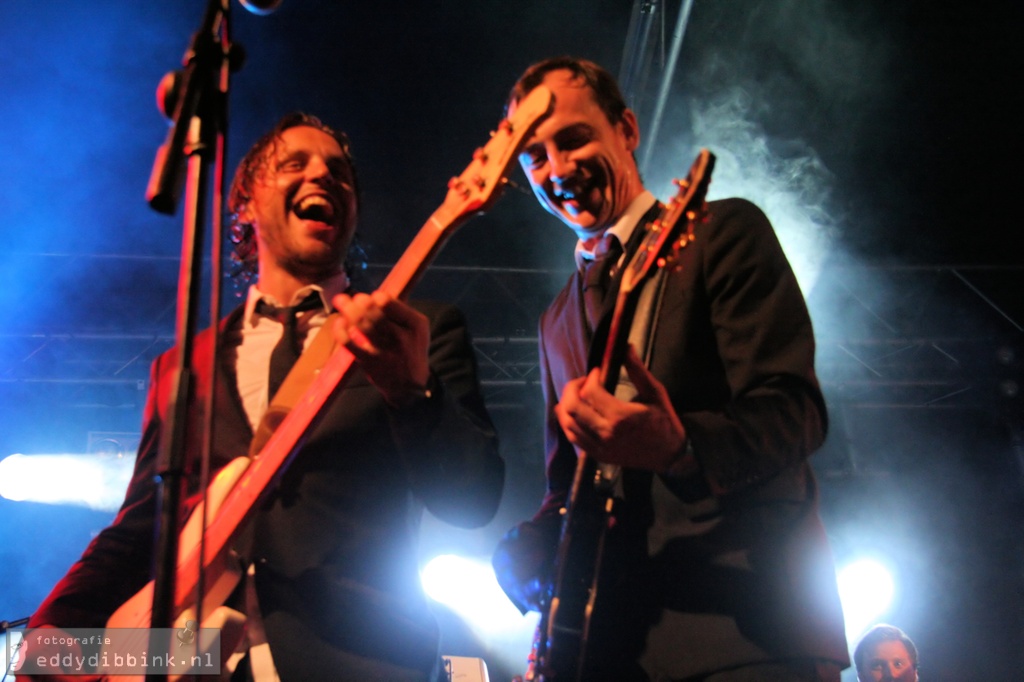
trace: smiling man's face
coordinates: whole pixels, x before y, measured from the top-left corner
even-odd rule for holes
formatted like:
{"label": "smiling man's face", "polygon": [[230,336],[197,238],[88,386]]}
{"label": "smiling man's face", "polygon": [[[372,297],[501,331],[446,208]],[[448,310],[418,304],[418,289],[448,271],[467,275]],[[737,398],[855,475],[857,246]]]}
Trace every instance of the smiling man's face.
{"label": "smiling man's face", "polygon": [[306,125],[283,130],[276,142],[268,147],[262,168],[253,183],[251,200],[246,203],[241,218],[254,226],[257,235],[261,278],[279,269],[309,282],[319,280],[339,270],[355,231],[357,210],[353,172],[336,139],[323,131]]}
{"label": "smiling man's face", "polygon": [[[520,162],[541,205],[572,228],[584,240],[599,234],[617,220],[643,188],[633,155],[639,143],[639,134],[634,114],[627,109],[618,123],[612,124],[595,100],[593,90],[565,68],[548,72],[542,83],[553,91],[556,103],[552,115],[541,124],[520,155]],[[512,103],[510,114],[516,109]]]}

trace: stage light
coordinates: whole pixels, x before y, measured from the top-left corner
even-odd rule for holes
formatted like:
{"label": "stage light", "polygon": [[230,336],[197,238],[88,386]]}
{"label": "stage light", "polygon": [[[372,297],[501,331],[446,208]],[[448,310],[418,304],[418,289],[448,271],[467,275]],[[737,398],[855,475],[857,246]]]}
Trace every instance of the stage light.
{"label": "stage light", "polygon": [[116,511],[122,502],[134,465],[133,458],[104,455],[58,454],[33,455],[13,454],[0,461],[0,496],[9,500],[80,506],[100,511]]}
{"label": "stage light", "polygon": [[441,555],[428,562],[421,574],[422,583],[428,596],[450,608],[464,619],[477,632],[488,635],[522,630],[523,617],[506,597],[497,582],[493,570],[489,563],[452,555]]}
{"label": "stage light", "polygon": [[471,622],[491,628],[502,615],[512,616],[517,620],[521,618],[520,614],[504,595],[496,581],[493,570],[488,563],[448,554],[435,557],[424,567],[421,577],[424,588],[430,597],[447,606]]}
{"label": "stage light", "polygon": [[895,583],[891,572],[881,563],[873,559],[864,558],[856,560],[842,568],[838,574],[839,589],[845,618],[848,639],[854,642],[890,608],[895,592]]}

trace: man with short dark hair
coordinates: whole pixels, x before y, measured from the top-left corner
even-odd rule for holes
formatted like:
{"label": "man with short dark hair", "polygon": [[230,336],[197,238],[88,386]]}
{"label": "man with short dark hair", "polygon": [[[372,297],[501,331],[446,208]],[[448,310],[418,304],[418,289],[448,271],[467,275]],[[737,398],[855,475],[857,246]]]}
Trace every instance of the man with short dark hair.
{"label": "man with short dark hair", "polygon": [[919,665],[918,652],[914,643],[907,634],[897,627],[886,624],[880,624],[871,628],[862,638],[855,649],[854,658],[859,682],[917,682]]}
{"label": "man with short dark hair", "polygon": [[548,608],[559,534],[580,451],[599,463],[601,481],[614,498],[580,680],[737,682],[754,680],[835,681],[849,661],[832,557],[818,512],[816,484],[806,458],[823,442],[827,411],[814,371],[814,336],[802,294],[769,222],[756,206],[738,198],[708,203],[708,218],[695,223],[693,241],[680,251],[676,267],[664,270],[644,283],[628,354],[618,389],[608,392],[587,357],[591,342],[603,343],[612,294],[592,313],[588,308],[589,271],[606,258],[613,273],[636,252],[646,224],[658,216],[660,205],[643,184],[634,156],[640,142],[640,127],[610,74],[593,62],[567,57],[543,61],[528,68],[512,91],[509,109],[536,86],[548,86],[555,96],[555,109],[528,141],[519,159],[540,204],[575,232],[577,270],[540,319],[541,380],[546,404],[547,493],[537,514],[508,533],[493,558],[500,584],[520,610]]}

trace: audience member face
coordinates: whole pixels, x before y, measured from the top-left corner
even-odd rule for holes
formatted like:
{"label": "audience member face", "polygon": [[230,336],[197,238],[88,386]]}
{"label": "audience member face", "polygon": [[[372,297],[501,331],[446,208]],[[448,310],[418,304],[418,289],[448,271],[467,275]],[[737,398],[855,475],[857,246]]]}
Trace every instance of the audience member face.
{"label": "audience member face", "polygon": [[888,640],[881,642],[867,652],[864,661],[864,671],[858,675],[861,682],[916,682],[919,677],[904,643],[898,640]]}
{"label": "audience member face", "polygon": [[[548,72],[543,82],[556,96],[553,114],[541,123],[518,158],[541,205],[577,232],[582,240],[598,234],[617,220],[632,200],[643,189],[632,153],[638,147],[639,139],[635,116],[628,109],[621,122],[613,125],[595,101],[593,91],[580,79],[574,78],[569,70],[560,69]],[[512,104],[510,114],[516,109]]]}
{"label": "audience member face", "polygon": [[353,185],[353,174],[337,141],[325,132],[305,125],[284,130],[276,143],[268,148],[266,160],[253,185],[252,198],[244,208],[245,219],[254,225],[259,245],[260,276],[272,275],[274,270],[282,270],[295,276],[315,280],[338,270],[355,230],[357,208]]}

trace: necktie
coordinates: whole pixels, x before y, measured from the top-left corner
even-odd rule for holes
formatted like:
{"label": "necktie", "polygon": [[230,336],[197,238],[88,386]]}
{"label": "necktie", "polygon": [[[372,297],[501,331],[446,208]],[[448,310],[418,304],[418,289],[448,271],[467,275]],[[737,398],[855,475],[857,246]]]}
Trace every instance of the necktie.
{"label": "necktie", "polygon": [[583,294],[586,317],[591,330],[595,329],[602,313],[611,280],[611,269],[617,264],[622,252],[622,248],[618,240],[609,234],[605,238],[607,244],[595,250],[595,256],[592,260],[585,258],[583,262]]}
{"label": "necktie", "polygon": [[299,356],[301,352],[297,331],[297,316],[298,312],[313,310],[322,307],[322,301],[318,292],[313,292],[295,306],[277,308],[261,300],[257,304],[256,313],[276,318],[284,324],[284,331],[280,340],[271,353],[268,383],[268,401],[272,399]]}

